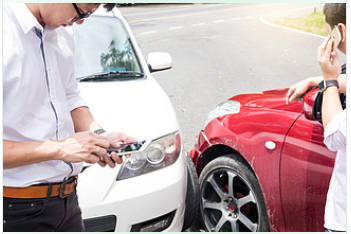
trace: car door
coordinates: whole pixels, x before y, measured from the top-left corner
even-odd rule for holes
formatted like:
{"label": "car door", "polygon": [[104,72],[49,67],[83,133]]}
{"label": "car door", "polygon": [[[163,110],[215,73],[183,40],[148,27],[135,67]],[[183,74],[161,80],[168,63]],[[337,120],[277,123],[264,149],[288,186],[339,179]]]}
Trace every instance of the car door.
{"label": "car door", "polygon": [[304,114],[301,114],[291,128],[286,137],[281,156],[280,178],[281,196],[283,204],[284,215],[286,231],[324,231],[324,211],[329,183],[334,164],[336,153],[329,151],[323,142],[324,138],[324,130],[320,121],[312,121],[306,118]]}

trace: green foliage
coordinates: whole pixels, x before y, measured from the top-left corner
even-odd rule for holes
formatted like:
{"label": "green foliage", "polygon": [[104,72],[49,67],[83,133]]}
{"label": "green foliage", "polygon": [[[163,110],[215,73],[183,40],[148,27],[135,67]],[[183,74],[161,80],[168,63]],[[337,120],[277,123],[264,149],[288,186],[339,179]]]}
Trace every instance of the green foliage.
{"label": "green foliage", "polygon": [[132,57],[132,49],[130,45],[127,40],[125,41],[123,51],[116,49],[116,44],[114,40],[112,40],[108,48],[109,53],[102,53],[100,56],[100,63],[101,65],[104,69],[109,68],[123,68],[123,70],[130,70],[132,69],[131,65]]}
{"label": "green foliage", "polygon": [[309,15],[305,17],[293,18],[288,18],[281,20],[277,22],[276,23],[283,26],[292,28],[308,32],[325,36],[328,35],[328,34],[325,28],[325,23],[324,14],[320,11],[316,12],[314,12]]}

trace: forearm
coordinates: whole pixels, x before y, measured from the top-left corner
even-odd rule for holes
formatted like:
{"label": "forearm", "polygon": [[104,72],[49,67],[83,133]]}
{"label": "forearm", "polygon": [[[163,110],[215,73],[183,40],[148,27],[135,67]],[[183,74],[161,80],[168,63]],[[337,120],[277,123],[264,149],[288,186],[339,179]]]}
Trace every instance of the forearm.
{"label": "forearm", "polygon": [[97,129],[102,128],[98,123],[96,123],[88,107],[79,107],[70,112],[74,123],[75,131],[76,132],[89,131],[93,131]]}
{"label": "forearm", "polygon": [[323,94],[322,113],[322,119],[324,128],[326,127],[333,117],[343,111],[343,109],[341,105],[339,94],[339,90],[337,87],[333,86],[326,89]]}
{"label": "forearm", "polygon": [[26,165],[37,163],[45,161],[54,160],[58,159],[58,154],[59,150],[58,149],[53,141],[33,142],[18,142],[3,140],[3,168],[8,169]]}
{"label": "forearm", "polygon": [[316,77],[311,77],[307,78],[309,85],[309,87],[318,87],[319,83],[323,80],[323,76],[318,76]]}
{"label": "forearm", "polygon": [[339,87],[339,92],[342,93],[346,94],[346,74],[342,74],[338,77]]}
{"label": "forearm", "polygon": [[[342,74],[338,77],[339,87],[339,92],[342,93],[346,93],[346,74]],[[317,77],[311,77],[307,78],[308,83],[309,85],[307,86],[311,87],[318,86],[319,83],[323,80],[323,76],[319,76]]]}
{"label": "forearm", "polygon": [[8,169],[42,162],[52,160],[62,160],[62,161],[75,163],[82,162],[94,163],[98,162],[101,157],[106,155],[106,148],[109,148],[110,143],[105,137],[94,134],[91,131],[101,128],[94,120],[88,108],[86,107],[81,107],[72,111],[71,114],[76,132],[79,132],[66,139],[58,141],[50,141],[50,140],[38,142],[18,142],[3,140],[3,168]]}

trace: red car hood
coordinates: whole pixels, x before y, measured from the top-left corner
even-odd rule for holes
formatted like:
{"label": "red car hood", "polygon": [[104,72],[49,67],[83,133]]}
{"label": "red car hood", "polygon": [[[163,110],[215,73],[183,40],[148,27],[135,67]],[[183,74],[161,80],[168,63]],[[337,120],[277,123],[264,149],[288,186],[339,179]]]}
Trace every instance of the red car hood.
{"label": "red car hood", "polygon": [[288,105],[286,103],[286,95],[289,89],[277,89],[264,91],[255,93],[243,94],[234,96],[229,100],[234,100],[239,102],[243,106],[253,108],[263,108],[280,110],[287,111],[298,112],[302,112],[302,101],[297,102],[293,102]]}

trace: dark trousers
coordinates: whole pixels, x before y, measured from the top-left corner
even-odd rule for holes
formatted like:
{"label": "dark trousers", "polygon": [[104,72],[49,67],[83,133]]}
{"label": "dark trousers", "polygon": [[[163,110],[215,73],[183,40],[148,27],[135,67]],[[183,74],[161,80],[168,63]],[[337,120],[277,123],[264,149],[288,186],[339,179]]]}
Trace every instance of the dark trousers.
{"label": "dark trousers", "polygon": [[51,232],[55,231],[62,232],[80,232],[84,231],[84,225],[82,220],[81,211],[79,207],[76,192],[75,190],[67,197],[63,198],[57,197],[34,199],[3,198],[3,232]]}

